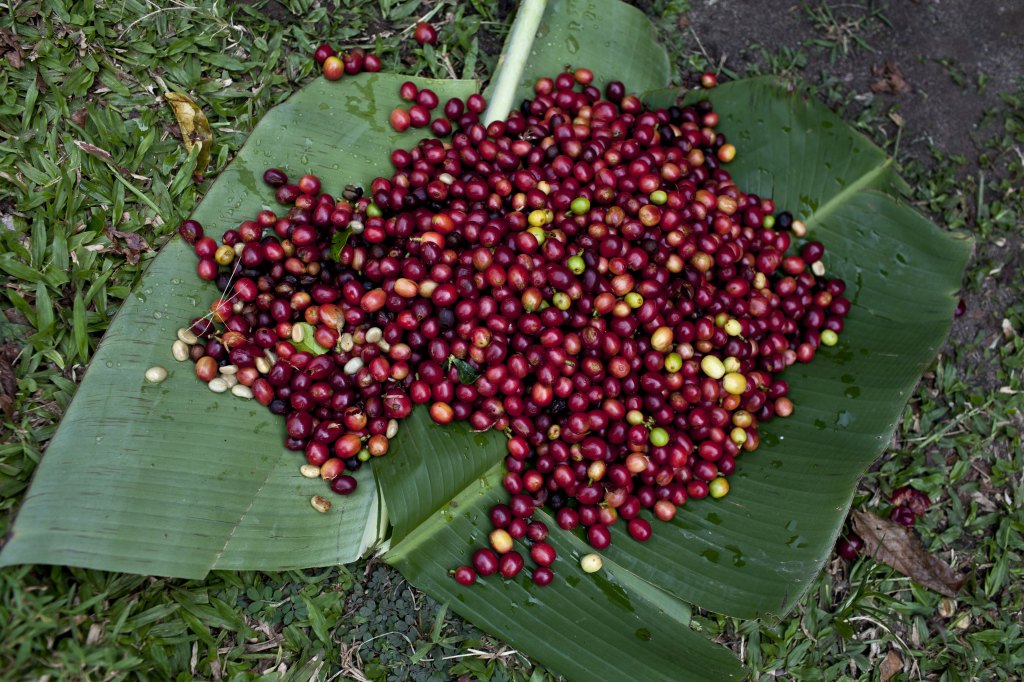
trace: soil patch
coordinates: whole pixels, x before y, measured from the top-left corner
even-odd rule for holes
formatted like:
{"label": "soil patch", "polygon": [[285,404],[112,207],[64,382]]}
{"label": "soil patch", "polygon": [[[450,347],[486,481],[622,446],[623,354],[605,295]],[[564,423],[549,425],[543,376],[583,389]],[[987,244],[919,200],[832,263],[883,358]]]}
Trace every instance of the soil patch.
{"label": "soil patch", "polygon": [[[1024,5],[1010,2],[955,0],[856,4],[836,3],[767,4],[753,0],[695,0],[687,17],[689,26],[713,61],[725,60],[725,67],[741,72],[764,62],[760,46],[771,53],[786,48],[805,54],[804,78],[815,79],[827,74],[853,94],[852,106],[863,106],[877,98],[891,104],[904,122],[902,146],[911,157],[927,163],[931,146],[972,159],[977,155],[978,125],[985,110],[1001,104],[998,95],[1014,88],[1024,73],[1024,53],[1020,49],[1019,37],[1024,34]],[[890,94],[872,91],[888,64],[898,69],[909,90]]]}

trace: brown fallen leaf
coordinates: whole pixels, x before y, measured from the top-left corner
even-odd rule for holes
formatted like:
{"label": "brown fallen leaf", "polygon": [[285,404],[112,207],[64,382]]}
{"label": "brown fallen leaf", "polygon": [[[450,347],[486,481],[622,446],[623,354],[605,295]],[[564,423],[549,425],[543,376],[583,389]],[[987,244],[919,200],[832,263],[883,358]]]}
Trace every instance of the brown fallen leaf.
{"label": "brown fallen leaf", "polygon": [[191,152],[195,145],[200,145],[200,150],[196,163],[195,176],[202,176],[209,163],[213,139],[212,130],[206,116],[198,105],[185,94],[176,92],[167,92],[164,96],[171,106],[177,120],[182,140],[187,151]]}
{"label": "brown fallen leaf", "polygon": [[887,62],[883,65],[876,65],[872,66],[872,74],[878,79],[869,86],[872,92],[879,94],[888,94],[897,95],[909,93],[912,89],[908,82],[907,82],[898,66],[891,62]]}
{"label": "brown fallen leaf", "polygon": [[135,174],[125,167],[117,165],[112,155],[106,150],[90,143],[78,140],[73,140],[74,144],[87,153],[97,158],[106,162],[123,177],[127,179],[134,179],[148,183],[150,180],[148,177]]}
{"label": "brown fallen leaf", "polygon": [[[32,324],[25,315],[15,308],[8,308],[3,311],[6,321],[13,325],[29,326]],[[0,327],[3,327],[2,322],[0,322]]]}
{"label": "brown fallen leaf", "polygon": [[72,113],[69,117],[73,123],[80,127],[84,127],[87,122],[89,117],[89,113],[87,109],[83,107]]}
{"label": "brown fallen leaf", "polygon": [[854,530],[865,542],[864,552],[880,562],[890,566],[900,573],[911,578],[923,586],[946,596],[953,597],[959,591],[966,579],[938,557],[928,552],[919,538],[911,529],[871,513],[854,510],[851,515]]}
{"label": "brown fallen leaf", "polygon": [[10,50],[5,53],[8,61],[12,68],[16,70],[22,68],[24,62],[20,51],[14,50]]}
{"label": "brown fallen leaf", "polygon": [[[116,252],[124,256],[129,264],[133,265],[137,265],[140,260],[141,253],[150,250],[148,243],[145,239],[135,232],[127,232],[118,230],[111,228],[106,228],[105,233],[112,243]],[[122,244],[117,243],[121,239]]]}
{"label": "brown fallen leaf", "polygon": [[19,353],[19,347],[11,341],[0,346],[0,409],[9,420],[13,415],[13,406],[17,391],[17,379],[12,365]]}
{"label": "brown fallen leaf", "polygon": [[74,140],[74,144],[87,153],[95,157],[105,161],[115,166],[116,167],[113,156],[106,150],[93,144],[78,140]]}
{"label": "brown fallen leaf", "polygon": [[6,56],[8,62],[13,69],[20,69],[24,63],[24,53],[20,44],[15,35],[6,29],[0,29],[0,57]]}
{"label": "brown fallen leaf", "polygon": [[903,669],[903,661],[895,649],[890,649],[887,655],[878,666],[880,682],[889,682],[890,679]]}

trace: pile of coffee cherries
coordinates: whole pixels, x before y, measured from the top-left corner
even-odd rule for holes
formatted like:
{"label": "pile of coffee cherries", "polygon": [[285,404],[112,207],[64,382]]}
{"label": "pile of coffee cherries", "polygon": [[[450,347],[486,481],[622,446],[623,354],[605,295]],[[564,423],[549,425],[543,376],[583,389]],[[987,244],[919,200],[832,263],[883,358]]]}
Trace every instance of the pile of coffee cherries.
{"label": "pile of coffee cherries", "polygon": [[363,72],[380,72],[382,65],[380,58],[375,54],[366,52],[360,47],[339,55],[330,44],[323,43],[314,51],[314,59],[321,67],[323,76],[328,80],[333,81],[339,80],[345,75],[356,75]]}
{"label": "pile of coffee cherries", "polygon": [[[282,170],[268,169],[264,177],[283,209],[263,212],[224,234],[219,245],[190,220],[180,229],[199,257],[198,275],[223,291],[207,316],[193,321],[190,355],[204,380],[227,367],[258,401],[286,419],[287,444],[342,495],[357,488],[349,472],[385,452],[402,419],[421,404],[437,424],[466,420],[475,430],[498,429],[508,435],[503,484],[510,499],[491,508],[489,543],[452,574],[466,586],[482,575],[517,576],[532,561],[532,580],[547,585],[557,556],[535,511],[545,506],[567,532],[580,527],[596,551],[611,543],[610,527],[621,522],[635,541],[646,541],[654,531],[651,520],[671,521],[688,499],[725,496],[739,457],[758,448],[758,424],[794,411],[781,372],[791,364],[810,362],[821,345],[835,344],[850,306],[842,280],[825,277],[822,243],[806,239],[806,227],[767,198],[743,192],[724,169],[738,151],[716,128],[719,119],[709,102],[651,110],[615,80],[599,90],[587,68],[537,80],[533,97],[503,120],[482,124],[483,97],[447,101],[437,135],[390,153],[393,173],[335,197],[323,192],[318,178],[305,174],[293,184]],[[400,95],[408,101],[440,103],[408,82]]]}
{"label": "pile of coffee cherries", "polygon": [[[370,73],[379,72],[382,66],[380,58],[375,53],[368,53],[361,48],[355,48],[339,55],[329,43],[323,43],[316,48],[313,55],[316,62],[321,68],[322,73],[326,80],[335,81],[340,79],[345,75],[356,75],[365,71]],[[438,37],[436,28],[429,23],[420,21],[413,26],[413,37],[420,46],[436,44]]]}

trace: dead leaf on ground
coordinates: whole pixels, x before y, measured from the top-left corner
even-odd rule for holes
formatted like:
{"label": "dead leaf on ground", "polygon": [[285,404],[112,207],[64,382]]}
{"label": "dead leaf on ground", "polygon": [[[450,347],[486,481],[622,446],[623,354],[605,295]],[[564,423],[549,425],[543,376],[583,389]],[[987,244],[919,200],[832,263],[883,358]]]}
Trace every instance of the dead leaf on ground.
{"label": "dead leaf on ground", "polygon": [[911,578],[928,589],[950,597],[956,596],[966,579],[938,557],[928,552],[919,538],[912,530],[899,524],[871,513],[854,510],[851,515],[854,530],[865,542],[864,552],[878,561],[890,566],[900,573]]}
{"label": "dead leaf on ground", "polygon": [[6,319],[10,324],[15,325],[29,326],[32,324],[25,315],[15,308],[8,308],[3,311]]}
{"label": "dead leaf on ground", "polygon": [[13,406],[17,391],[17,379],[12,365],[20,351],[16,344],[9,342],[0,346],[0,409],[9,420],[13,415]]}
{"label": "dead leaf on ground", "polygon": [[[134,232],[121,231],[111,228],[106,228],[105,233],[112,243],[115,251],[124,256],[129,264],[133,265],[137,265],[140,260],[141,253],[150,250],[148,243],[143,237]],[[122,241],[119,245],[118,240]]]}
{"label": "dead leaf on ground", "polygon": [[890,649],[886,656],[878,666],[880,682],[889,682],[890,679],[902,670],[903,666],[903,661],[895,649]]}
{"label": "dead leaf on ground", "polygon": [[24,63],[24,53],[22,47],[14,34],[10,31],[6,29],[0,29],[0,57],[6,56],[9,63],[13,69],[20,69]]}
{"label": "dead leaf on ground", "polygon": [[87,153],[93,156],[116,166],[114,159],[110,153],[106,150],[93,144],[78,140],[74,140],[74,144]]}
{"label": "dead leaf on ground", "polygon": [[181,138],[186,149],[190,153],[195,145],[200,145],[200,150],[196,163],[195,176],[202,176],[209,162],[213,138],[212,130],[206,116],[198,105],[185,94],[176,92],[169,92],[163,95],[171,106],[178,123]]}
{"label": "dead leaf on ground", "polygon": [[70,115],[71,121],[80,127],[84,127],[87,122],[90,114],[86,108],[81,108]]}
{"label": "dead leaf on ground", "polygon": [[870,85],[870,90],[877,94],[886,94],[897,95],[909,93],[913,90],[910,85],[905,79],[901,71],[898,66],[891,62],[887,62],[883,65],[876,65],[872,66],[872,74],[879,79]]}

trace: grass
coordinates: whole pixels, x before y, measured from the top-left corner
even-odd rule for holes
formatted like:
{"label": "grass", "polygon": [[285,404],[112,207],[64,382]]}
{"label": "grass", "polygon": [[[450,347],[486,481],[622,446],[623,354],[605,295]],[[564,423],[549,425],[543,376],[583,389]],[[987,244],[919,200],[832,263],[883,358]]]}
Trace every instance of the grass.
{"label": "grass", "polygon": [[814,6],[805,5],[803,9],[807,21],[811,24],[814,34],[808,41],[810,45],[827,50],[831,64],[858,49],[870,52],[877,52],[869,43],[866,34],[878,25],[891,26],[882,9],[869,2],[867,6],[849,5],[832,5],[827,2],[822,2]]}
{"label": "grass", "polygon": [[[148,262],[209,186],[192,182],[194,163],[175,136],[172,113],[156,96],[166,88],[194,93],[208,111],[219,146],[211,167],[222,168],[265,112],[315,75],[308,54],[325,37],[341,47],[370,46],[384,57],[385,69],[443,77],[489,74],[508,21],[489,3],[353,2],[341,13],[311,0],[258,3],[163,4],[126,0],[116,3],[21,3],[0,17],[0,270],[5,274],[0,324],[0,401],[4,426],[0,442],[0,533],[6,532],[36,466],[106,326]],[[901,160],[916,205],[946,227],[972,232],[978,245],[965,281],[966,313],[955,323],[953,338],[917,388],[889,450],[863,478],[856,505],[880,509],[894,487],[912,483],[937,502],[918,526],[927,547],[957,564],[972,563],[973,576],[955,601],[930,593],[873,561],[832,562],[789,617],[777,622],[744,622],[704,613],[694,620],[736,651],[761,679],[879,679],[881,661],[892,651],[905,666],[892,680],[1011,680],[1023,669],[1024,458],[1020,435],[1024,428],[1024,287],[1015,276],[1024,204],[1019,188],[1024,182],[1024,87],[1004,94],[977,131],[978,159],[957,158],[934,148],[928,157],[909,157],[899,147],[899,127],[881,103],[853,107],[842,83],[808,66],[862,48],[866,28],[884,30],[871,9],[847,16],[824,4],[807,10],[814,33],[808,42],[758,48],[759,71],[793,76]],[[456,617],[383,565],[364,564],[287,573],[217,572],[204,581],[169,580],[58,567],[22,567],[0,570],[0,665],[7,679],[129,679],[324,680],[338,674],[353,679],[548,679],[550,673]],[[429,12],[442,26],[439,49],[421,49],[402,37],[416,20]],[[718,66],[689,41],[668,41],[683,73]],[[667,29],[675,27],[681,3],[655,2],[649,11]],[[111,160],[85,152],[76,141],[102,148]],[[953,71],[958,89],[970,83]]]}

